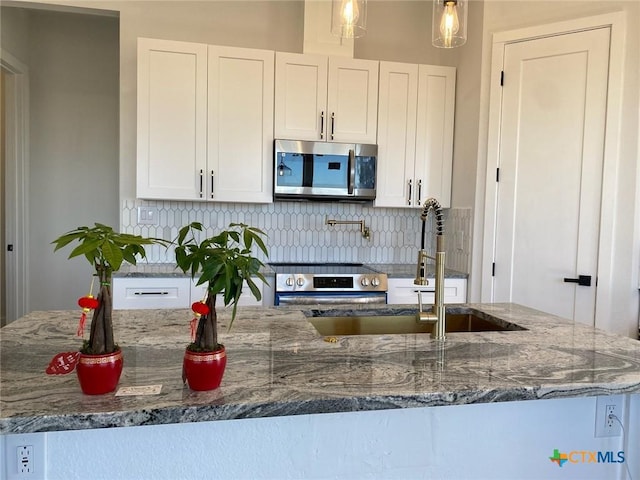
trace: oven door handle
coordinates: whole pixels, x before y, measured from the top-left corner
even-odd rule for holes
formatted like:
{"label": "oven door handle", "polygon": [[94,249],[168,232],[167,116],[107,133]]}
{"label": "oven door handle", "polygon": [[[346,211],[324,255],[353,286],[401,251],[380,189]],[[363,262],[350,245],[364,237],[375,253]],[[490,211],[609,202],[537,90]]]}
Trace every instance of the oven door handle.
{"label": "oven door handle", "polygon": [[353,195],[355,186],[355,153],[353,149],[349,149],[348,160],[348,195]]}
{"label": "oven door handle", "polygon": [[333,295],[327,294],[317,295],[309,294],[311,295],[297,294],[293,295],[281,294],[276,294],[276,305],[306,305],[329,304],[386,304],[387,296],[383,291],[378,294],[354,295]]}

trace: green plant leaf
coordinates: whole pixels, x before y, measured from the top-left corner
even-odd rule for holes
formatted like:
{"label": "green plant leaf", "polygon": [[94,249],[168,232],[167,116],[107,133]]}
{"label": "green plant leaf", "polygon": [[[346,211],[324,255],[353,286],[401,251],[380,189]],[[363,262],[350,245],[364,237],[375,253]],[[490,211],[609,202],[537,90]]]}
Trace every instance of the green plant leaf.
{"label": "green plant leaf", "polygon": [[81,243],[73,249],[69,255],[68,259],[81,255],[85,255],[90,252],[99,248],[102,241],[99,239],[91,240]]}
{"label": "green plant leaf", "polygon": [[109,264],[113,271],[119,270],[123,260],[123,252],[119,248],[109,241],[108,240],[103,243],[102,248],[102,252],[105,260]]}

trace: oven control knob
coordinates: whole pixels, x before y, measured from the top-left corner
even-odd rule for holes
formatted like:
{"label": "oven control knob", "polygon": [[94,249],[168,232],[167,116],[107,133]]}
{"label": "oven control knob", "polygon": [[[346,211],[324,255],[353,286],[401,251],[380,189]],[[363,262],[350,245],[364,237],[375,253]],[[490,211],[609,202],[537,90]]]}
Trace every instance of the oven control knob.
{"label": "oven control knob", "polygon": [[292,286],[294,285],[294,281],[293,277],[288,277],[285,282],[287,286]]}
{"label": "oven control knob", "polygon": [[371,280],[371,285],[375,287],[379,286],[380,284],[379,278],[375,277]]}
{"label": "oven control knob", "polygon": [[363,287],[367,287],[369,284],[369,279],[367,277],[363,277],[360,282]]}
{"label": "oven control knob", "polygon": [[305,282],[304,283],[304,278],[300,277],[298,277],[296,283],[299,287],[301,287],[303,286]]}

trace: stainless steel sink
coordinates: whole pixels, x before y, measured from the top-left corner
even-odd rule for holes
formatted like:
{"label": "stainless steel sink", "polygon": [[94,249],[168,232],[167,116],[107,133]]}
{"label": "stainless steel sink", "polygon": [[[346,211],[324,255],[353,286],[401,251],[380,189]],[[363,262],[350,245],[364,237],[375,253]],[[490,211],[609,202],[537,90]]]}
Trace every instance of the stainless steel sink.
{"label": "stainless steel sink", "polygon": [[[420,323],[416,321],[417,310],[383,308],[385,309],[351,310],[311,310],[304,313],[309,317],[309,321],[322,336],[401,334],[431,333],[434,323]],[[526,330],[520,326],[473,309],[465,308],[451,308],[446,315],[446,333],[461,332],[510,331]]]}

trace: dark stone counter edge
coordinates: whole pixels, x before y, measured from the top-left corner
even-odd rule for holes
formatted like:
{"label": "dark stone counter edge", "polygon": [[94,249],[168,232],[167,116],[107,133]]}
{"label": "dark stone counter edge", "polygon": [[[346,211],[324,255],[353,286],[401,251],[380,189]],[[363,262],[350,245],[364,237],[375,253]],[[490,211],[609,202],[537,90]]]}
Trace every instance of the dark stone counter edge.
{"label": "dark stone counter edge", "polygon": [[571,398],[640,393],[640,383],[610,387],[599,385],[561,388],[540,386],[503,389],[483,389],[408,395],[388,395],[360,396],[345,398],[325,398],[304,400],[264,402],[248,404],[228,404],[182,405],[164,408],[133,410],[125,412],[64,414],[0,419],[0,434],[19,434],[47,432],[187,423],[329,413],[341,413],[427,407],[468,405],[533,400]]}

